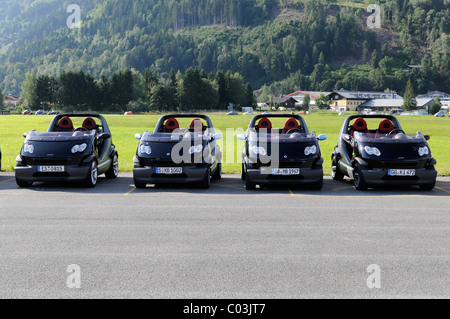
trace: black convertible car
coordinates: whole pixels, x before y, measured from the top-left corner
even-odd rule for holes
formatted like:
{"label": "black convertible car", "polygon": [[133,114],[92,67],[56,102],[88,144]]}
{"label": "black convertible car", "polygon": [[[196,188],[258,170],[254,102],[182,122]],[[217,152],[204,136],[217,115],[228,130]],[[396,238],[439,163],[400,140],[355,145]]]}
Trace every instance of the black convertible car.
{"label": "black convertible car", "polygon": [[435,168],[436,161],[432,156],[427,140],[431,137],[418,132],[413,136],[405,134],[396,117],[381,115],[356,115],[347,117],[339,133],[338,144],[332,154],[332,176],[334,180],[343,180],[345,176],[353,178],[356,189],[360,190],[385,185],[419,185],[421,189],[432,190],[435,186],[437,175]]}
{"label": "black convertible car", "polygon": [[291,185],[306,185],[314,189],[320,190],[323,185],[323,160],[318,141],[327,139],[325,135],[316,136],[315,132],[309,132],[306,124],[302,116],[288,114],[274,115],[269,114],[252,117],[246,136],[241,134],[236,137],[246,142],[242,152],[242,179],[246,180],[246,189],[255,189],[256,185],[268,184]]}
{"label": "black convertible car", "polygon": [[107,178],[114,178],[118,176],[118,154],[112,141],[111,133],[104,117],[98,114],[82,113],[84,114],[61,114],[54,117],[46,133],[33,131],[24,134],[25,139],[20,154],[16,159],[15,176],[17,184],[21,187],[29,187],[36,181],[48,182],[57,181],[83,182],[88,187],[94,187],[97,183],[99,175],[105,174]]}
{"label": "black convertible car", "polygon": [[222,138],[221,133],[215,133],[213,125],[209,117],[205,115],[193,114],[175,114],[164,116],[160,118],[153,133],[147,131],[142,135],[137,133],[135,137],[140,140],[134,160],[134,166],[133,175],[136,188],[145,188],[147,184],[192,183],[198,184],[204,188],[209,188],[211,179],[220,179],[222,170],[221,162],[222,158],[222,153],[216,141]]}

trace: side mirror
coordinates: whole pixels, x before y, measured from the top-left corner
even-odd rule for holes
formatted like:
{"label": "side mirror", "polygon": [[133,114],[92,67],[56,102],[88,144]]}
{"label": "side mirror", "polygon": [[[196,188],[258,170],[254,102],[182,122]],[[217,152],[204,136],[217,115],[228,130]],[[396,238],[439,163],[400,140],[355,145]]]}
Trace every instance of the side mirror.
{"label": "side mirror", "polygon": [[424,135],[424,137],[427,141],[431,139],[430,135]]}
{"label": "side mirror", "polygon": [[321,141],[325,141],[327,138],[328,137],[324,134],[322,134],[318,136],[318,140]]}
{"label": "side mirror", "polygon": [[237,137],[237,139],[244,141],[246,140],[246,136],[243,134],[238,134]]}
{"label": "side mirror", "polygon": [[134,136],[137,140],[141,140],[142,136],[142,134],[138,133],[137,132]]}
{"label": "side mirror", "polygon": [[212,136],[212,140],[219,140],[223,138],[223,135],[219,133],[217,133]]}
{"label": "side mirror", "polygon": [[342,138],[345,139],[343,140],[350,144],[352,143],[352,137],[348,134],[342,134]]}
{"label": "side mirror", "polygon": [[24,132],[26,133],[23,133],[23,137],[26,138],[27,138],[28,134],[29,133]]}
{"label": "side mirror", "polygon": [[103,132],[105,133],[102,133],[98,135],[98,139],[106,139],[111,138],[111,134],[109,133]]}

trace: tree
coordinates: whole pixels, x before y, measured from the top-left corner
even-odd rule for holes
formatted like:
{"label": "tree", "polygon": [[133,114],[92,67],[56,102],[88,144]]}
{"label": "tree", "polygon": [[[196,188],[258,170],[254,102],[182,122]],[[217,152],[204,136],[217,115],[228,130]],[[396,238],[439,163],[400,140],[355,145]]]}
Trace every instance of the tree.
{"label": "tree", "polygon": [[25,108],[29,108],[32,109],[37,108],[39,107],[39,103],[38,98],[36,94],[36,75],[29,73],[28,72],[25,76],[25,80],[23,81],[22,86],[21,96],[24,100],[24,104]]}
{"label": "tree", "polygon": [[430,107],[430,113],[433,114],[437,113],[442,107],[442,103],[440,101],[439,97],[436,97],[432,103]]}
{"label": "tree", "polygon": [[4,110],[4,100],[3,91],[1,87],[0,88],[0,112],[3,112]]}
{"label": "tree", "polygon": [[316,100],[316,107],[318,107],[320,109],[327,109],[329,108],[328,101],[328,97],[323,94],[321,94]]}
{"label": "tree", "polygon": [[404,101],[402,107],[407,111],[409,111],[416,110],[417,106],[416,94],[415,94],[412,82],[411,80],[408,80],[404,96]]}
{"label": "tree", "polygon": [[311,99],[309,94],[306,94],[306,96],[304,98],[301,106],[302,110],[308,111],[309,109]]}

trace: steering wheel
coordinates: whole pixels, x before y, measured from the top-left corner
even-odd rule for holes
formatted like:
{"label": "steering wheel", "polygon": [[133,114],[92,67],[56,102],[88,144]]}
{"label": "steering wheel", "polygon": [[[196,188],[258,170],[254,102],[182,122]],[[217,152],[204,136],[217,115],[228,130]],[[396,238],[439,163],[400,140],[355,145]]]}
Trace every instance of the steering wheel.
{"label": "steering wheel", "polygon": [[292,128],[294,129],[290,129],[285,133],[287,134],[296,133],[294,132],[302,133],[302,130],[299,128]]}
{"label": "steering wheel", "polygon": [[401,133],[405,134],[405,132],[401,129],[394,129],[390,131],[389,134],[389,135],[394,134]]}
{"label": "steering wheel", "polygon": [[83,127],[79,127],[75,129],[74,132],[80,131],[84,132],[89,131],[85,128]]}

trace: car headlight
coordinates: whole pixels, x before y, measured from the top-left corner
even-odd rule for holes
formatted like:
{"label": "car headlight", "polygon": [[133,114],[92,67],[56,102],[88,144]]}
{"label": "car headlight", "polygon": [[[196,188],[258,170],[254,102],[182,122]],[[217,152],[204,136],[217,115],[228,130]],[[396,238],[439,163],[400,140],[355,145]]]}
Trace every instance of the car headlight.
{"label": "car headlight", "polygon": [[32,154],[34,153],[34,146],[30,144],[24,144],[24,152],[26,152]]}
{"label": "car headlight", "polygon": [[78,152],[84,152],[86,150],[87,146],[87,145],[88,144],[84,143],[80,145],[74,145],[72,148],[71,152],[74,154]]}
{"label": "car headlight", "polygon": [[267,154],[267,152],[265,148],[263,147],[257,147],[255,144],[252,148],[253,153],[257,154],[255,155],[259,155],[266,156]]}
{"label": "car headlight", "polygon": [[200,143],[200,145],[190,147],[189,152],[190,155],[193,155],[194,153],[198,153],[202,152],[203,148],[203,147]]}
{"label": "car headlight", "polygon": [[141,153],[150,155],[152,152],[150,145],[141,144],[140,147],[140,151]]}
{"label": "car headlight", "polygon": [[373,147],[365,146],[364,149],[366,153],[370,155],[381,156],[381,153],[379,149],[375,147]]}
{"label": "car headlight", "polygon": [[316,154],[317,150],[317,148],[314,144],[313,146],[307,147],[305,149],[304,154],[307,156],[311,155]]}
{"label": "car headlight", "polygon": [[419,156],[422,156],[427,155],[431,152],[429,152],[429,148],[426,146],[422,147],[421,146],[418,150]]}

